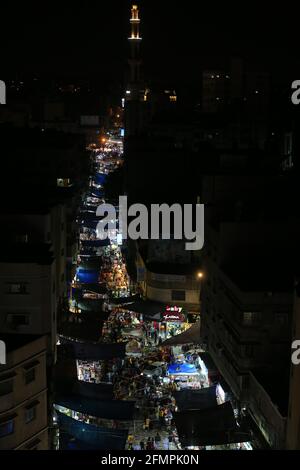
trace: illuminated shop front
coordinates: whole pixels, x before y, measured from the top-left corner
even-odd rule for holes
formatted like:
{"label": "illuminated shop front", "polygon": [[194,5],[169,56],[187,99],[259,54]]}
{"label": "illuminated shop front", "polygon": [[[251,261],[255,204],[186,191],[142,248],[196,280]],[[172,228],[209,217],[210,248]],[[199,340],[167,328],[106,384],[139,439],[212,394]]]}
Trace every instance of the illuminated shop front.
{"label": "illuminated shop front", "polygon": [[191,326],[185,321],[185,315],[183,314],[182,307],[172,306],[167,306],[162,316],[159,328],[160,330],[160,335],[163,339],[167,339],[174,336],[180,334]]}

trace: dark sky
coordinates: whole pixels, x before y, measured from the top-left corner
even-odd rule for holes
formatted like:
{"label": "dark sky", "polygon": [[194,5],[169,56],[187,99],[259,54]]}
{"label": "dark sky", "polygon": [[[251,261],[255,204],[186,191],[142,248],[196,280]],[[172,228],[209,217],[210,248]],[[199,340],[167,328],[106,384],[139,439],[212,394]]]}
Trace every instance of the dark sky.
{"label": "dark sky", "polygon": [[[286,68],[297,64],[298,30],[298,17],[284,3],[277,7],[267,5],[267,10],[263,10],[262,2],[208,2],[208,8],[202,0],[185,1],[155,0],[144,0],[139,2],[142,12],[142,28],[144,56],[147,71],[155,77],[168,80],[174,78],[181,80],[198,75],[198,70],[210,57],[224,57],[229,54],[247,54],[266,63],[271,62],[279,72]],[[96,77],[101,81],[120,81],[126,62],[127,44],[126,40],[129,28],[130,2],[126,0],[89,0],[78,2],[66,0],[56,1],[28,1],[24,2],[1,4],[1,70],[5,77],[15,73],[21,74],[44,74],[52,77],[73,75],[85,77]]]}

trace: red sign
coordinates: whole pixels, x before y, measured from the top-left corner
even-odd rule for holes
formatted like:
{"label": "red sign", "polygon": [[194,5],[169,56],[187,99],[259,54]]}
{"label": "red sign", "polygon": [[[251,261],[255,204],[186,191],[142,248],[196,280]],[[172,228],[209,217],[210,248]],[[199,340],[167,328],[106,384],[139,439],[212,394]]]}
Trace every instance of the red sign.
{"label": "red sign", "polygon": [[169,322],[180,322],[184,321],[183,317],[181,314],[182,309],[181,307],[173,306],[167,306],[166,309],[165,314],[164,312],[163,317],[164,321]]}

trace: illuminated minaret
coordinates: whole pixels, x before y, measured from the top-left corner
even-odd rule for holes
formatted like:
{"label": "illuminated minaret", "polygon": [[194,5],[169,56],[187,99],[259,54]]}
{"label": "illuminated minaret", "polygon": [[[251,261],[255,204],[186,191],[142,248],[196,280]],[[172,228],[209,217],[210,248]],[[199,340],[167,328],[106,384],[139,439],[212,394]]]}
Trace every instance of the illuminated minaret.
{"label": "illuminated minaret", "polygon": [[[139,93],[139,87],[141,79],[141,69],[140,46],[142,38],[140,36],[140,25],[139,10],[137,5],[133,5],[131,11],[131,16],[130,20],[131,28],[131,34],[129,38],[131,53],[129,61],[130,71],[130,91],[134,94]],[[130,97],[133,98],[133,96]]]}
{"label": "illuminated minaret", "polygon": [[125,113],[125,142],[127,137],[139,134],[144,127],[145,123],[147,102],[148,98],[142,78],[141,67],[142,63],[141,56],[141,46],[140,27],[139,8],[135,3],[131,8],[130,29],[130,37],[128,38],[130,47],[130,56],[128,62],[129,66],[126,89],[126,93],[124,101]]}

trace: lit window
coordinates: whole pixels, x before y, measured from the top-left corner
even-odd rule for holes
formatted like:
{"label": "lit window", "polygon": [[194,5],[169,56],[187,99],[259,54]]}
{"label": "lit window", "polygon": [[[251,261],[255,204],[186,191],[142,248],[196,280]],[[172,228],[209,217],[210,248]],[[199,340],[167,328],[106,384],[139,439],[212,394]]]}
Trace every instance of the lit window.
{"label": "lit window", "polygon": [[26,294],[28,293],[27,284],[25,283],[13,283],[9,284],[9,293],[12,294]]}
{"label": "lit window", "polygon": [[259,312],[244,312],[243,315],[243,324],[247,326],[255,324],[258,322],[260,316]]}
{"label": "lit window", "polygon": [[177,96],[175,95],[171,95],[169,96],[170,102],[176,102],[177,100]]}
{"label": "lit window", "polygon": [[71,186],[71,182],[69,178],[58,178],[57,181],[57,186],[60,187],[69,187]]}
{"label": "lit window", "polygon": [[0,424],[0,438],[3,437],[7,436],[11,434],[13,434],[14,430],[14,420],[12,419],[2,424]]}

